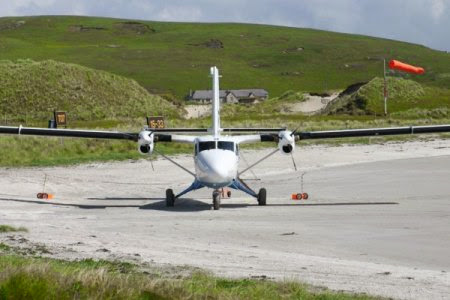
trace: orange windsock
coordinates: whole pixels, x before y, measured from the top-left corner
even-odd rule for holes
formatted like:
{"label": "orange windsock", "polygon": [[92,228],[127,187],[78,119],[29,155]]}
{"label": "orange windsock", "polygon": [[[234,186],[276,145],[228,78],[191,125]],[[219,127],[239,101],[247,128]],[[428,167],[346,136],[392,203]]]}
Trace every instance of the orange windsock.
{"label": "orange windsock", "polygon": [[392,60],[389,62],[389,66],[392,70],[393,69],[404,71],[409,73],[418,74],[422,74],[426,71],[421,67],[419,67],[413,66],[396,60]]}

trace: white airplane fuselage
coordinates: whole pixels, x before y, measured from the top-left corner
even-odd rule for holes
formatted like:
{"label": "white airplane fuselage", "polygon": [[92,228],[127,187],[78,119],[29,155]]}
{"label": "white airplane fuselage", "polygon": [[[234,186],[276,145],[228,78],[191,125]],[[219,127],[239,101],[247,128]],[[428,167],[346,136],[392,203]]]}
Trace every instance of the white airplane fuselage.
{"label": "white airplane fuselage", "polygon": [[234,179],[236,179],[238,172],[239,155],[238,152],[238,144],[234,142],[231,138],[226,138],[200,137],[195,144],[195,154],[194,158],[196,174],[196,180],[206,186],[215,189],[221,188],[230,185]]}

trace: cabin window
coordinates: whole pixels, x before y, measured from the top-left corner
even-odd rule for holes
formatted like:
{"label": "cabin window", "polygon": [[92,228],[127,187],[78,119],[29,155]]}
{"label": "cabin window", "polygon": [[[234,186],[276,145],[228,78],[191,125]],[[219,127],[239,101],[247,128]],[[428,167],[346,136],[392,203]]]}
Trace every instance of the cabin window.
{"label": "cabin window", "polygon": [[234,144],[233,142],[223,141],[219,141],[218,144],[218,149],[227,150],[234,152]]}
{"label": "cabin window", "polygon": [[216,142],[214,141],[210,141],[206,142],[199,142],[198,146],[199,148],[199,152],[201,152],[207,150],[216,149]]}

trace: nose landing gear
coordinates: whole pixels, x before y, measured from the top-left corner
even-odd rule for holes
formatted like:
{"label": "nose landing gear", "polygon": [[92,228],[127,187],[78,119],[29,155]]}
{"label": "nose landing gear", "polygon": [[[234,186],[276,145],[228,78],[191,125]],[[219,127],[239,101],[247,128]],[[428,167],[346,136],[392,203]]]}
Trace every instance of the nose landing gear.
{"label": "nose landing gear", "polygon": [[212,195],[213,199],[213,208],[214,210],[218,210],[220,209],[221,197],[221,191],[219,190],[215,190]]}

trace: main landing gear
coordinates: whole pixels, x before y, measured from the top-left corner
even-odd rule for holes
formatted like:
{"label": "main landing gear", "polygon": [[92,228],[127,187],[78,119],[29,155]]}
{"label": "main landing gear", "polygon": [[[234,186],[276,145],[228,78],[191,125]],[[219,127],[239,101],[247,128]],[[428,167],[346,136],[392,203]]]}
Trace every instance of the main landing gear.
{"label": "main landing gear", "polygon": [[175,202],[175,196],[172,189],[167,189],[166,192],[166,206],[169,207],[173,207]]}
{"label": "main landing gear", "polygon": [[258,195],[257,196],[258,205],[263,206],[267,205],[266,204],[266,199],[267,193],[265,188],[261,188],[259,191]]}

